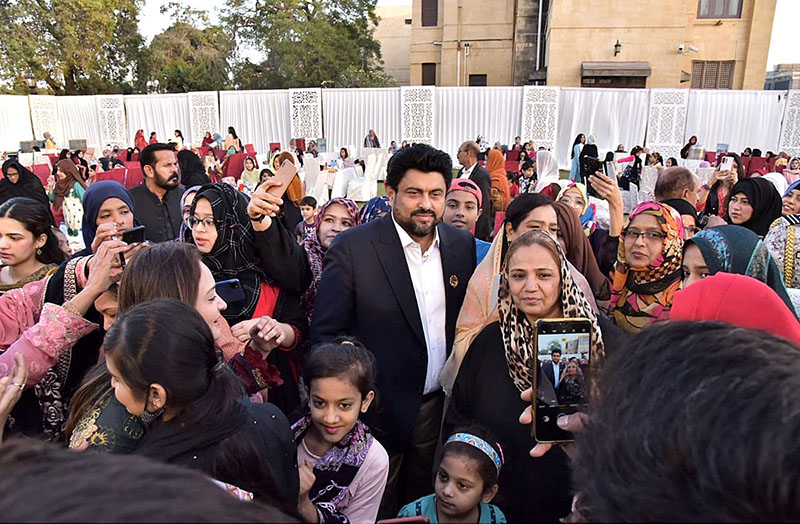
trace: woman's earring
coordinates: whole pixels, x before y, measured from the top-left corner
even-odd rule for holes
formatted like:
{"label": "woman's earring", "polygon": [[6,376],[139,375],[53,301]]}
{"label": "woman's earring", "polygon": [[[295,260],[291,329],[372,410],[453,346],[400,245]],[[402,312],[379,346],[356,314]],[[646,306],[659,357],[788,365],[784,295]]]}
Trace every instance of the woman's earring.
{"label": "woman's earring", "polygon": [[151,425],[162,417],[165,411],[165,407],[163,407],[153,412],[150,412],[145,409],[140,416],[140,418],[145,425]]}
{"label": "woman's earring", "polygon": [[42,253],[42,252],[41,248],[37,248],[36,250],[36,254],[40,256]]}

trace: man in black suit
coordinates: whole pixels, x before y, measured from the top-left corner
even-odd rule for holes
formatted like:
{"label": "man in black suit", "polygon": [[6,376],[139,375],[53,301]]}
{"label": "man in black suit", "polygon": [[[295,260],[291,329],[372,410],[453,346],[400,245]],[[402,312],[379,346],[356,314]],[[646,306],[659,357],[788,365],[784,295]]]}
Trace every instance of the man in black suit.
{"label": "man in black suit", "polygon": [[491,203],[491,182],[490,175],[484,167],[478,164],[479,145],[475,142],[467,141],[460,146],[457,156],[459,162],[463,166],[459,173],[459,178],[468,178],[477,184],[481,190],[482,196],[482,206],[483,212],[476,223],[475,232],[475,238],[486,241],[491,241],[491,234],[494,224]]}
{"label": "man in black suit", "polygon": [[542,363],[542,370],[556,390],[557,390],[560,383],[564,368],[564,362],[561,361],[561,350],[554,349],[551,353],[551,362]]}
{"label": "man in black suit", "polygon": [[389,161],[386,182],[387,193],[392,205],[392,212],[382,218],[340,233],[326,253],[325,268],[318,288],[310,337],[312,343],[329,341],[338,335],[347,334],[358,337],[377,358],[379,400],[377,423],[372,425],[377,437],[390,453],[390,471],[380,516],[395,516],[400,506],[430,492],[433,461],[440,430],[444,396],[439,383],[439,376],[453,344],[456,320],[464,298],[468,281],[476,265],[475,242],[470,234],[441,222],[445,205],[445,197],[452,175],[452,162],[447,154],[424,144],[415,144],[394,154]]}

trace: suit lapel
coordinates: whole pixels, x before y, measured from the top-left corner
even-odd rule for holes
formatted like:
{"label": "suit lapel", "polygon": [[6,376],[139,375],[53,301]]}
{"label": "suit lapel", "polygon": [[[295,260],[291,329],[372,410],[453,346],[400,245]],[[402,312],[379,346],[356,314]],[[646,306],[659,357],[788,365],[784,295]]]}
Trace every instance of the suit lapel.
{"label": "suit lapel", "polygon": [[408,268],[404,252],[398,235],[391,217],[391,212],[380,220],[380,237],[377,243],[373,243],[378,258],[399,305],[408,323],[423,345],[426,343],[419,310],[413,285]]}
{"label": "suit lapel", "polygon": [[459,280],[459,267],[463,267],[463,261],[458,261],[458,254],[452,245],[453,239],[447,228],[442,225],[438,226],[440,242],[440,250],[443,274],[444,286],[446,301],[446,322],[447,346],[448,354],[452,346],[455,329],[455,325],[460,309],[460,305],[458,302],[458,289],[462,286],[466,286],[468,282]]}

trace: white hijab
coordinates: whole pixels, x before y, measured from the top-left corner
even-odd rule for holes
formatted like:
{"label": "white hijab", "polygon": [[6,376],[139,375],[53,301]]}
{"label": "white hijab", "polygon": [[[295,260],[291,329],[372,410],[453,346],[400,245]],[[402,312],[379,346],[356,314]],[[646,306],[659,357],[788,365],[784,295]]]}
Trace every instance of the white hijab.
{"label": "white hijab", "polygon": [[538,179],[535,192],[541,192],[544,188],[553,183],[557,183],[560,178],[560,174],[558,169],[558,165],[555,156],[550,151],[544,150],[539,150],[536,154],[537,175]]}
{"label": "white hijab", "polygon": [[778,173],[773,172],[766,174],[761,177],[768,180],[773,184],[782,198],[788,186],[786,179],[783,175]]}

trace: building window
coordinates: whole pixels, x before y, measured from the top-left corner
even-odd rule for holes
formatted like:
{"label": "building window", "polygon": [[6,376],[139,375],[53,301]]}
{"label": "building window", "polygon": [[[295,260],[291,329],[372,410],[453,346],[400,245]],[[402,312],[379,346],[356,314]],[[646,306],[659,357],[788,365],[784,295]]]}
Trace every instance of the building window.
{"label": "building window", "polygon": [[422,27],[434,27],[438,25],[438,0],[422,0]]}
{"label": "building window", "polygon": [[469,86],[474,86],[483,87],[487,86],[487,74],[469,74]]}
{"label": "building window", "polygon": [[741,18],[742,6],[743,0],[699,0],[698,7],[698,18]]}
{"label": "building window", "polygon": [[692,75],[691,88],[702,89],[733,89],[733,78],[735,61],[692,61]]}
{"label": "building window", "polygon": [[412,25],[412,19],[408,18],[410,19],[405,19],[405,25]]}
{"label": "building window", "polygon": [[436,63],[422,63],[422,85],[436,85]]}

